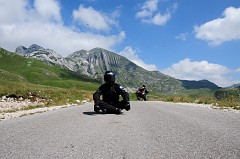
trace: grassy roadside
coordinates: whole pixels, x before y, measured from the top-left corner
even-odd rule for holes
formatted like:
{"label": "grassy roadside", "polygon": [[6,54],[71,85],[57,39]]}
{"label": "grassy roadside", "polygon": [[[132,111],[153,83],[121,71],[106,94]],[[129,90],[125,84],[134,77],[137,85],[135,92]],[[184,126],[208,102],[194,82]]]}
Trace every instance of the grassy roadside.
{"label": "grassy roadside", "polygon": [[[195,89],[193,90],[184,90],[184,92],[179,92],[178,94],[170,95],[161,94],[153,92],[150,92],[147,97],[148,101],[160,101],[178,103],[186,103],[203,104],[215,106],[220,108],[221,109],[225,108],[229,108],[237,110],[240,110],[240,98],[237,97],[240,95],[240,93],[238,92],[233,92],[237,95],[233,96],[231,92],[229,96],[226,92],[224,92],[227,89],[223,89],[224,95],[226,95],[220,98],[216,98],[216,95],[215,95],[217,91],[213,91],[208,89]],[[137,99],[134,93],[132,93],[130,94],[131,100],[137,100]]]}
{"label": "grassy roadside", "polygon": [[[23,108],[23,110],[32,109],[42,107],[56,106],[60,105],[75,104],[81,104],[82,100],[87,100],[91,102],[92,98],[93,89],[87,90],[82,89],[79,87],[68,88],[64,88],[49,86],[39,85],[22,82],[20,84],[19,82],[5,81],[0,80],[1,85],[0,86],[0,94],[1,96],[11,94],[13,94],[17,96],[21,96],[24,99],[26,99],[32,102],[39,100],[45,104],[34,105],[34,106],[31,105]],[[79,82],[79,85],[81,85],[81,82]]]}

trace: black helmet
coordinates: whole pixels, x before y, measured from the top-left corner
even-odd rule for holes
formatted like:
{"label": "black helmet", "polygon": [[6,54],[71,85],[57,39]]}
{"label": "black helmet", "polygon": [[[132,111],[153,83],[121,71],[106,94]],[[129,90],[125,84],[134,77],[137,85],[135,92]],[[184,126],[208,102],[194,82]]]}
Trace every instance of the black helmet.
{"label": "black helmet", "polygon": [[143,85],[143,87],[146,87],[146,85]]}
{"label": "black helmet", "polygon": [[104,75],[104,81],[107,83],[114,83],[115,81],[115,74],[111,71],[106,71]]}

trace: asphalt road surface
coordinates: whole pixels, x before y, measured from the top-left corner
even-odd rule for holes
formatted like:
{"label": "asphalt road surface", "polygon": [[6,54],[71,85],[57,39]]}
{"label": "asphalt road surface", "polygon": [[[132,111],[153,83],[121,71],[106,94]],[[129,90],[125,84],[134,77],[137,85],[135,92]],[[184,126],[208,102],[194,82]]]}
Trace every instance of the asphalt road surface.
{"label": "asphalt road surface", "polygon": [[88,104],[81,106],[77,106],[13,119],[0,122],[0,158],[3,159],[13,158],[18,159],[37,159],[42,158],[47,159],[58,158],[97,159],[176,159],[182,158],[197,159],[203,158],[210,159],[240,159],[240,113],[233,112],[180,104],[176,104],[160,102],[131,102],[131,110],[120,115],[108,114],[94,114],[92,104]]}

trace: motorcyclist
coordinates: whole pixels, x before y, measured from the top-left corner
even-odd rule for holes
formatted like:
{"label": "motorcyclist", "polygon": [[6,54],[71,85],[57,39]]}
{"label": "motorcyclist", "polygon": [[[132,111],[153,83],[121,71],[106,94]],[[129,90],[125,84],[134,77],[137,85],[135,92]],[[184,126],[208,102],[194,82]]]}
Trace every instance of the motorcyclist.
{"label": "motorcyclist", "polygon": [[[106,71],[104,75],[104,79],[105,83],[101,85],[93,95],[94,105],[94,111],[97,113],[101,113],[99,112],[106,113],[122,114],[121,110],[124,109],[128,111],[130,108],[129,96],[128,92],[126,92],[122,86],[116,83],[115,82],[115,74],[111,71]],[[120,95],[122,96],[123,100],[121,101],[119,101],[119,97]],[[101,101],[101,97],[102,95],[102,99]]]}
{"label": "motorcyclist", "polygon": [[143,98],[146,102],[146,94],[148,94],[149,93],[146,87],[146,85],[143,85],[143,86],[139,88],[136,92],[137,99],[140,100],[140,98]]}

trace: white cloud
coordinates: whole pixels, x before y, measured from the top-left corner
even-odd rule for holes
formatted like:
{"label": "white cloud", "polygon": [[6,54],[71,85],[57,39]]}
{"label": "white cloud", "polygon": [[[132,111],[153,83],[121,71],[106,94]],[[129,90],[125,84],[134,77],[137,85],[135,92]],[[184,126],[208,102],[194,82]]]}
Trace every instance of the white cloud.
{"label": "white cloud", "polygon": [[129,60],[133,62],[137,65],[147,70],[152,71],[157,70],[157,69],[156,65],[151,64],[147,64],[145,63],[138,57],[137,53],[138,52],[131,47],[130,46],[126,47],[120,52],[119,53],[120,55],[124,56],[129,59]]}
{"label": "white cloud", "polygon": [[50,20],[58,22],[61,22],[61,17],[60,10],[61,10],[60,6],[56,0],[36,0],[34,1],[34,5],[36,12],[40,15],[37,17],[41,17],[40,18],[47,21]]}
{"label": "white cloud", "polygon": [[226,67],[218,64],[209,63],[208,61],[191,61],[191,60],[187,58],[183,60],[182,60],[177,63],[174,64],[169,68],[160,71],[163,73],[176,78],[178,79],[191,80],[199,80],[206,79],[212,82],[213,82],[219,86],[226,87],[224,86],[229,86],[233,84],[238,83],[240,82],[239,80],[233,80],[227,75],[230,75],[233,71]]}
{"label": "white cloud", "polygon": [[159,0],[148,0],[142,5],[141,9],[144,10],[149,10],[147,11],[153,12],[157,10],[157,8]]}
{"label": "white cloud", "polygon": [[151,12],[147,10],[143,10],[139,12],[137,12],[136,17],[136,18],[143,19],[146,17],[148,17],[152,16],[152,12]]}
{"label": "white cloud", "polygon": [[172,15],[168,12],[167,12],[163,15],[162,15],[159,13],[154,16],[149,22],[157,25],[164,25],[170,20],[171,16]]}
{"label": "white cloud", "polygon": [[165,25],[171,18],[171,14],[174,13],[177,7],[177,5],[175,2],[172,7],[168,8],[162,15],[158,10],[158,6],[159,0],[147,0],[146,2],[142,4],[141,9],[140,11],[136,13],[136,18],[141,20],[141,22],[150,24],[161,25]]}
{"label": "white cloud", "polygon": [[187,31],[186,33],[182,33],[179,35],[174,38],[176,39],[186,41],[188,36],[188,35]]}
{"label": "white cloud", "polygon": [[78,10],[74,10],[73,12],[73,16],[74,20],[78,22],[80,24],[82,24],[88,27],[93,29],[107,31],[110,29],[111,25],[113,25],[117,23],[112,17],[108,16],[105,15],[105,14],[98,11],[91,7],[86,7],[86,8],[82,5],[80,5]]}
{"label": "white cloud", "polygon": [[[16,47],[20,45],[23,45],[27,47],[34,43],[42,46],[46,48],[50,48],[64,56],[78,50],[83,49],[89,50],[95,47],[100,47],[111,50],[116,44],[120,43],[125,37],[124,31],[120,31],[119,34],[103,35],[99,33],[84,32],[76,31],[73,26],[67,27],[63,25],[61,14],[60,15],[61,7],[57,0],[35,0],[32,7],[30,6],[29,1],[23,0],[12,0],[10,1],[0,0],[0,42],[0,46],[11,51],[15,51]],[[48,6],[44,5],[48,4]]]}
{"label": "white cloud", "polygon": [[0,24],[10,24],[14,22],[17,23],[21,22],[25,19],[27,14],[25,8],[28,4],[27,5],[27,1],[21,0],[12,0],[11,2],[3,0],[0,0],[0,11],[1,9],[0,16]]}
{"label": "white cloud", "polygon": [[229,7],[225,9],[225,10],[222,18],[218,18],[201,25],[202,26],[195,26],[195,31],[196,35],[195,35],[197,39],[205,40],[209,42],[209,44],[214,46],[222,44],[223,42],[235,40],[239,40],[240,38],[240,12],[240,8]]}

